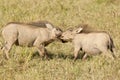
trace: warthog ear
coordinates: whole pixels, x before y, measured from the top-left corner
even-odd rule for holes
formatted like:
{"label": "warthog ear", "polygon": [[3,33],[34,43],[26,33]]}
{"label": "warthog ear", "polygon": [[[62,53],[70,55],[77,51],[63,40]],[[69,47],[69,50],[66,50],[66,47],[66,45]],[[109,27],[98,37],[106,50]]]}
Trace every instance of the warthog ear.
{"label": "warthog ear", "polygon": [[76,33],[80,33],[83,29],[84,28],[80,28],[76,30]]}
{"label": "warthog ear", "polygon": [[47,23],[46,26],[47,28],[52,29],[54,28],[51,24]]}

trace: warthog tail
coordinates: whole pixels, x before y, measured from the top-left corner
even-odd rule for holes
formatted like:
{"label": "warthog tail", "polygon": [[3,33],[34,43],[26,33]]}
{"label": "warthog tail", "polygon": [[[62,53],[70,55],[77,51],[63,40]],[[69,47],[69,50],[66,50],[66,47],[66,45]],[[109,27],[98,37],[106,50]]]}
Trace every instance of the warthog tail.
{"label": "warthog tail", "polygon": [[112,38],[110,38],[111,44],[111,48],[115,48],[114,42],[113,42]]}
{"label": "warthog tail", "polygon": [[109,48],[111,52],[113,52],[113,48],[115,48],[115,46],[113,41],[111,37],[110,38],[108,48]]}

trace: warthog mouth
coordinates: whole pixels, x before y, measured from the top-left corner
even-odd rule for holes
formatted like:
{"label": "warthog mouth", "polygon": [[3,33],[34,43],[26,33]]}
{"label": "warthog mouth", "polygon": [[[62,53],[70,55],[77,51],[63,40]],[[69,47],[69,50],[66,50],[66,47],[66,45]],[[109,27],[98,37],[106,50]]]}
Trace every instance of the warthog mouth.
{"label": "warthog mouth", "polygon": [[57,35],[57,38],[60,38],[61,36],[61,34]]}
{"label": "warthog mouth", "polygon": [[65,43],[69,41],[61,39],[59,39],[63,42],[61,43]]}

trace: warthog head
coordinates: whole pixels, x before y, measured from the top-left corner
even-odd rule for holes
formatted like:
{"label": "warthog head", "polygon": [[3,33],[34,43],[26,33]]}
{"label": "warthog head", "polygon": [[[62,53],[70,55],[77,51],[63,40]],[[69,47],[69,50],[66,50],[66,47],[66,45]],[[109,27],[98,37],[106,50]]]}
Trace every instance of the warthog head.
{"label": "warthog head", "polygon": [[83,29],[84,28],[80,27],[76,29],[69,29],[62,33],[61,37],[60,38],[64,44],[65,41],[66,42],[71,41],[74,37],[75,35],[80,33]]}
{"label": "warthog head", "polygon": [[59,28],[56,28],[51,25],[51,24],[46,24],[46,27],[51,30],[52,39],[53,38],[57,38],[61,36],[62,32],[63,31]]}
{"label": "warthog head", "polygon": [[62,35],[62,30],[59,28],[54,28],[53,30],[53,34],[56,34],[54,36],[58,38],[59,37]]}

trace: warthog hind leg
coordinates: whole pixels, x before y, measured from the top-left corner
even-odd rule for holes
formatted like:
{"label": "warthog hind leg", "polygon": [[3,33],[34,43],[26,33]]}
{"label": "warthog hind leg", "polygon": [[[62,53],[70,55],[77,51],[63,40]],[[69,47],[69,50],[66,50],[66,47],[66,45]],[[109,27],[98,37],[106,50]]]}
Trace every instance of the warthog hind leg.
{"label": "warthog hind leg", "polygon": [[11,48],[13,44],[14,43],[9,43],[5,44],[5,46],[3,48],[3,52],[5,55],[6,59],[9,59],[9,53]]}
{"label": "warthog hind leg", "polygon": [[104,55],[109,57],[114,60],[115,59],[115,55],[106,48],[108,47],[104,47],[100,49],[103,53]]}

